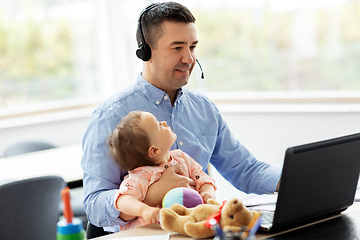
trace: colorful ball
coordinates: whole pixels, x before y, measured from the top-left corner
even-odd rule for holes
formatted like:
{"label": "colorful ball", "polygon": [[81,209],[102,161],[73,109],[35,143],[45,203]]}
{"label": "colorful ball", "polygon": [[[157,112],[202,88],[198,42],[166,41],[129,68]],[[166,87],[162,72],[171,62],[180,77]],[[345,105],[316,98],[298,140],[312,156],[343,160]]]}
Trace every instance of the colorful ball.
{"label": "colorful ball", "polygon": [[163,200],[162,205],[164,208],[169,208],[172,204],[177,203],[182,205],[188,208],[191,208],[204,203],[202,198],[199,193],[195,190],[191,188],[181,187],[177,188],[175,188],[169,191],[165,196]]}

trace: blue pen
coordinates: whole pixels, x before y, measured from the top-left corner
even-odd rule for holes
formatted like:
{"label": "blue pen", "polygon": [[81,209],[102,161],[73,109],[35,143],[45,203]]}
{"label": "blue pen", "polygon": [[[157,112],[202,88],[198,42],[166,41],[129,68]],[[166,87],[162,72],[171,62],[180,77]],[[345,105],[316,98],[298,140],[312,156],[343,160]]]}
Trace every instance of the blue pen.
{"label": "blue pen", "polygon": [[255,216],[256,218],[257,216],[257,218],[254,223],[249,230],[249,234],[247,238],[245,239],[247,240],[251,240],[255,239],[255,235],[259,228],[261,224],[261,216],[258,212]]}
{"label": "blue pen", "polygon": [[210,226],[211,224],[211,229],[215,232],[216,236],[218,236],[220,240],[222,239],[223,233],[223,232],[220,226],[215,219],[211,219],[209,222]]}

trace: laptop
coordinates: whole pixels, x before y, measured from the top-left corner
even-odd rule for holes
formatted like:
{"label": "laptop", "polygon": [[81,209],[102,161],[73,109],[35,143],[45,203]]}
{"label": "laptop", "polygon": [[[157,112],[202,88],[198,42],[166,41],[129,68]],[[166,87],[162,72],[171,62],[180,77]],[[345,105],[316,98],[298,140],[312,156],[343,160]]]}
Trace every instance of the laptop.
{"label": "laptop", "polygon": [[345,210],[353,204],[358,182],[360,171],[360,133],[351,135],[289,148],[288,148],[285,155],[281,181],[274,212],[264,211],[262,218],[265,219],[270,216],[272,222],[267,223],[264,219],[260,229],[265,231],[276,232],[308,224],[334,216]]}

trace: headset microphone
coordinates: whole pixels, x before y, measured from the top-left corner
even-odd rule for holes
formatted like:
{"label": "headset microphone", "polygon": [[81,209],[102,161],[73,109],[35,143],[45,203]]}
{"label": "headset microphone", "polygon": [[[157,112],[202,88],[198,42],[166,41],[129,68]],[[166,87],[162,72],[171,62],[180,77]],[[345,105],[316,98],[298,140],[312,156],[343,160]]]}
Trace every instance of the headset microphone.
{"label": "headset microphone", "polygon": [[200,68],[201,72],[201,78],[204,79],[204,73],[201,65],[198,60],[197,58],[196,61],[198,64]]}

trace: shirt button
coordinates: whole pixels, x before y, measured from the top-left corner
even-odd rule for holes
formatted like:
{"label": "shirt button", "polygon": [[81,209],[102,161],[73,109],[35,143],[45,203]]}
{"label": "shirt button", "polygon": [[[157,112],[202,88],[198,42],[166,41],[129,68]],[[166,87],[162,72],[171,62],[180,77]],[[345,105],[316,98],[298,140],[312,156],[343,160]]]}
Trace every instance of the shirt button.
{"label": "shirt button", "polygon": [[174,118],[174,114],[172,114],[172,118]]}
{"label": "shirt button", "polygon": [[183,142],[181,140],[180,143],[181,147],[183,144]]}
{"label": "shirt button", "polygon": [[168,96],[164,96],[164,99],[167,100],[168,98]]}
{"label": "shirt button", "polygon": [[157,100],[156,103],[157,104],[161,103]]}

